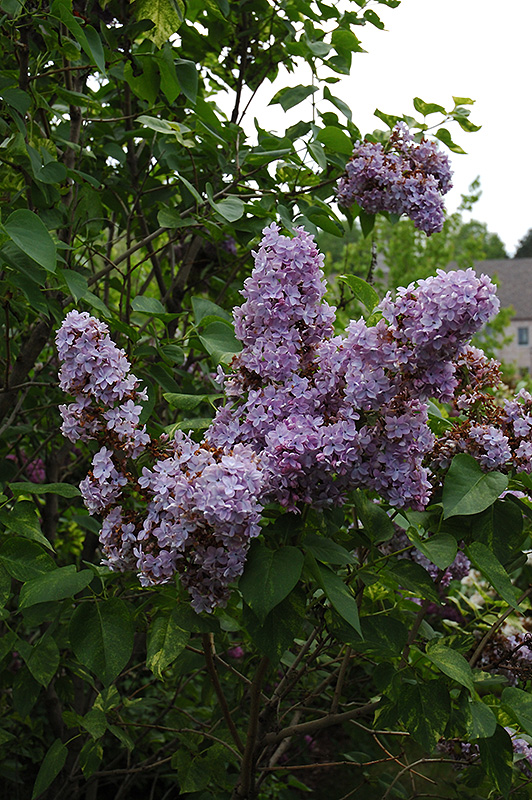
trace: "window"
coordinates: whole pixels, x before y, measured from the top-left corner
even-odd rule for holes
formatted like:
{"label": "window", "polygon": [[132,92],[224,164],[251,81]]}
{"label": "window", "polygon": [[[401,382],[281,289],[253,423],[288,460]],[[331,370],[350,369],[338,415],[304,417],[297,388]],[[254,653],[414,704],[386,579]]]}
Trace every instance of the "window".
{"label": "window", "polygon": [[519,327],[517,332],[518,334],[518,345],[529,345],[529,327]]}

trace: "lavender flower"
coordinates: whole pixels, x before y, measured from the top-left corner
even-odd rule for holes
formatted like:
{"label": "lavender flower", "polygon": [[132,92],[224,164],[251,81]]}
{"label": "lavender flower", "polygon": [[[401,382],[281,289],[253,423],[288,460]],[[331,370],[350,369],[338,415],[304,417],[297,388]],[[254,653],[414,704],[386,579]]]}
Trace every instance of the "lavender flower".
{"label": "lavender flower", "polygon": [[450,164],[446,156],[438,151],[436,144],[425,139],[417,145],[404,123],[398,123],[393,130],[387,148],[380,143],[356,142],[351,159],[346,166],[346,172],[339,182],[337,196],[339,204],[349,208],[356,201],[368,214],[382,211],[409,216],[417,227],[429,235],[442,229],[444,218],[443,195],[452,189]]}

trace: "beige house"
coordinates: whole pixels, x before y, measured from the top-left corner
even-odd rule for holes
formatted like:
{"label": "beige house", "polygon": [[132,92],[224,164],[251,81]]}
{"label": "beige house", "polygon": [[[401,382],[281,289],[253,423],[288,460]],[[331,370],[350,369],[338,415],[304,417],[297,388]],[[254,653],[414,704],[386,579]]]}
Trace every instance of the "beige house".
{"label": "beige house", "polygon": [[519,259],[496,259],[475,262],[473,266],[478,274],[485,273],[498,284],[498,296],[501,302],[501,307],[512,307],[514,312],[507,333],[512,338],[511,342],[503,347],[498,354],[500,359],[509,364],[515,364],[518,370],[522,373],[526,371],[532,374],[532,258],[521,258]]}

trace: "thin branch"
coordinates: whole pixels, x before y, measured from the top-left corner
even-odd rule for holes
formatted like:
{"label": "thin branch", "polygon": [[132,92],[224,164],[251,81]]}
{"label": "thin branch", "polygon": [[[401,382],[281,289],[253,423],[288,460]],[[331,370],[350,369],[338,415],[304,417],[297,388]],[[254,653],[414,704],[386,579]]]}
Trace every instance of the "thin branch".
{"label": "thin branch", "polygon": [[233,739],[239,751],[244,753],[244,747],[230,713],[229,707],[221,686],[214,662],[214,638],[212,634],[207,633],[202,635],[203,648],[207,669],[221,707],[222,713],[227,724]]}
{"label": "thin branch", "polygon": [[[492,636],[510,615],[515,610],[511,605],[493,624],[481,640],[474,652],[469,661],[469,666],[474,667],[486,646],[489,640]],[[517,601],[517,605],[520,605],[522,601],[532,593],[532,585],[523,593]]]}
{"label": "thin branch", "polygon": [[264,738],[263,743],[267,745],[275,744],[281,741],[288,736],[312,734],[316,732],[351,720],[364,715],[371,713],[379,707],[380,701],[373,702],[338,714],[330,714],[325,717],[285,728],[276,733],[269,733]]}

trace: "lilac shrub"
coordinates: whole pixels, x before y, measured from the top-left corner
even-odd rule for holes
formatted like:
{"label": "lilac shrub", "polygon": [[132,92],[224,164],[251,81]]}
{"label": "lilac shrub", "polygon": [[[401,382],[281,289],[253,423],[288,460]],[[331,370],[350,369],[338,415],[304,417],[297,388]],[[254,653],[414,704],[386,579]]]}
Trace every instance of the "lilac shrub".
{"label": "lilac shrub", "polygon": [[363,141],[356,142],[351,159],[346,166],[346,171],[337,188],[337,199],[340,206],[349,207],[356,201],[366,213],[386,212],[409,216],[417,227],[428,235],[442,230],[444,218],[443,196],[452,188],[451,178],[452,174],[447,156],[439,151],[436,144],[425,139],[417,144],[405,124],[400,122],[394,128],[387,145]]}
{"label": "lilac shrub", "polygon": [[[58,348],[62,361],[61,386],[75,396],[75,402],[62,408],[64,433],[74,441],[95,439],[99,446],[81,490],[88,510],[103,517],[101,540],[110,567],[137,571],[144,586],[168,581],[177,573],[190,593],[196,610],[209,610],[227,600],[229,585],[242,573],[250,540],[258,534],[263,504],[273,501],[298,512],[303,506],[341,504],[352,489],[374,490],[392,506],[424,509],[433,493],[433,469],[440,469],[458,442],[447,436],[447,450],[429,429],[427,400],[449,401],[457,394],[465,406],[495,372],[468,340],[499,310],[494,285],[471,270],[443,272],[386,296],[376,310],[376,324],[352,320],[343,336],[333,334],[334,311],[325,300],[322,260],[311,235],[299,228],[293,238],[285,237],[274,223],[265,229],[252,274],[244,283],[244,304],[234,312],[236,334],[244,346],[227,375],[219,374],[227,398],[199,445],[184,433],[152,440],[140,422],[142,394],[125,355],[112,341],[106,326],[83,313],[70,312],[57,336]],[[509,455],[494,418],[469,424],[467,443],[475,442],[484,468],[491,469]],[[497,410],[523,441],[510,453],[523,464],[532,426],[532,398],[524,395]],[[134,463],[142,455],[142,470]]]}

